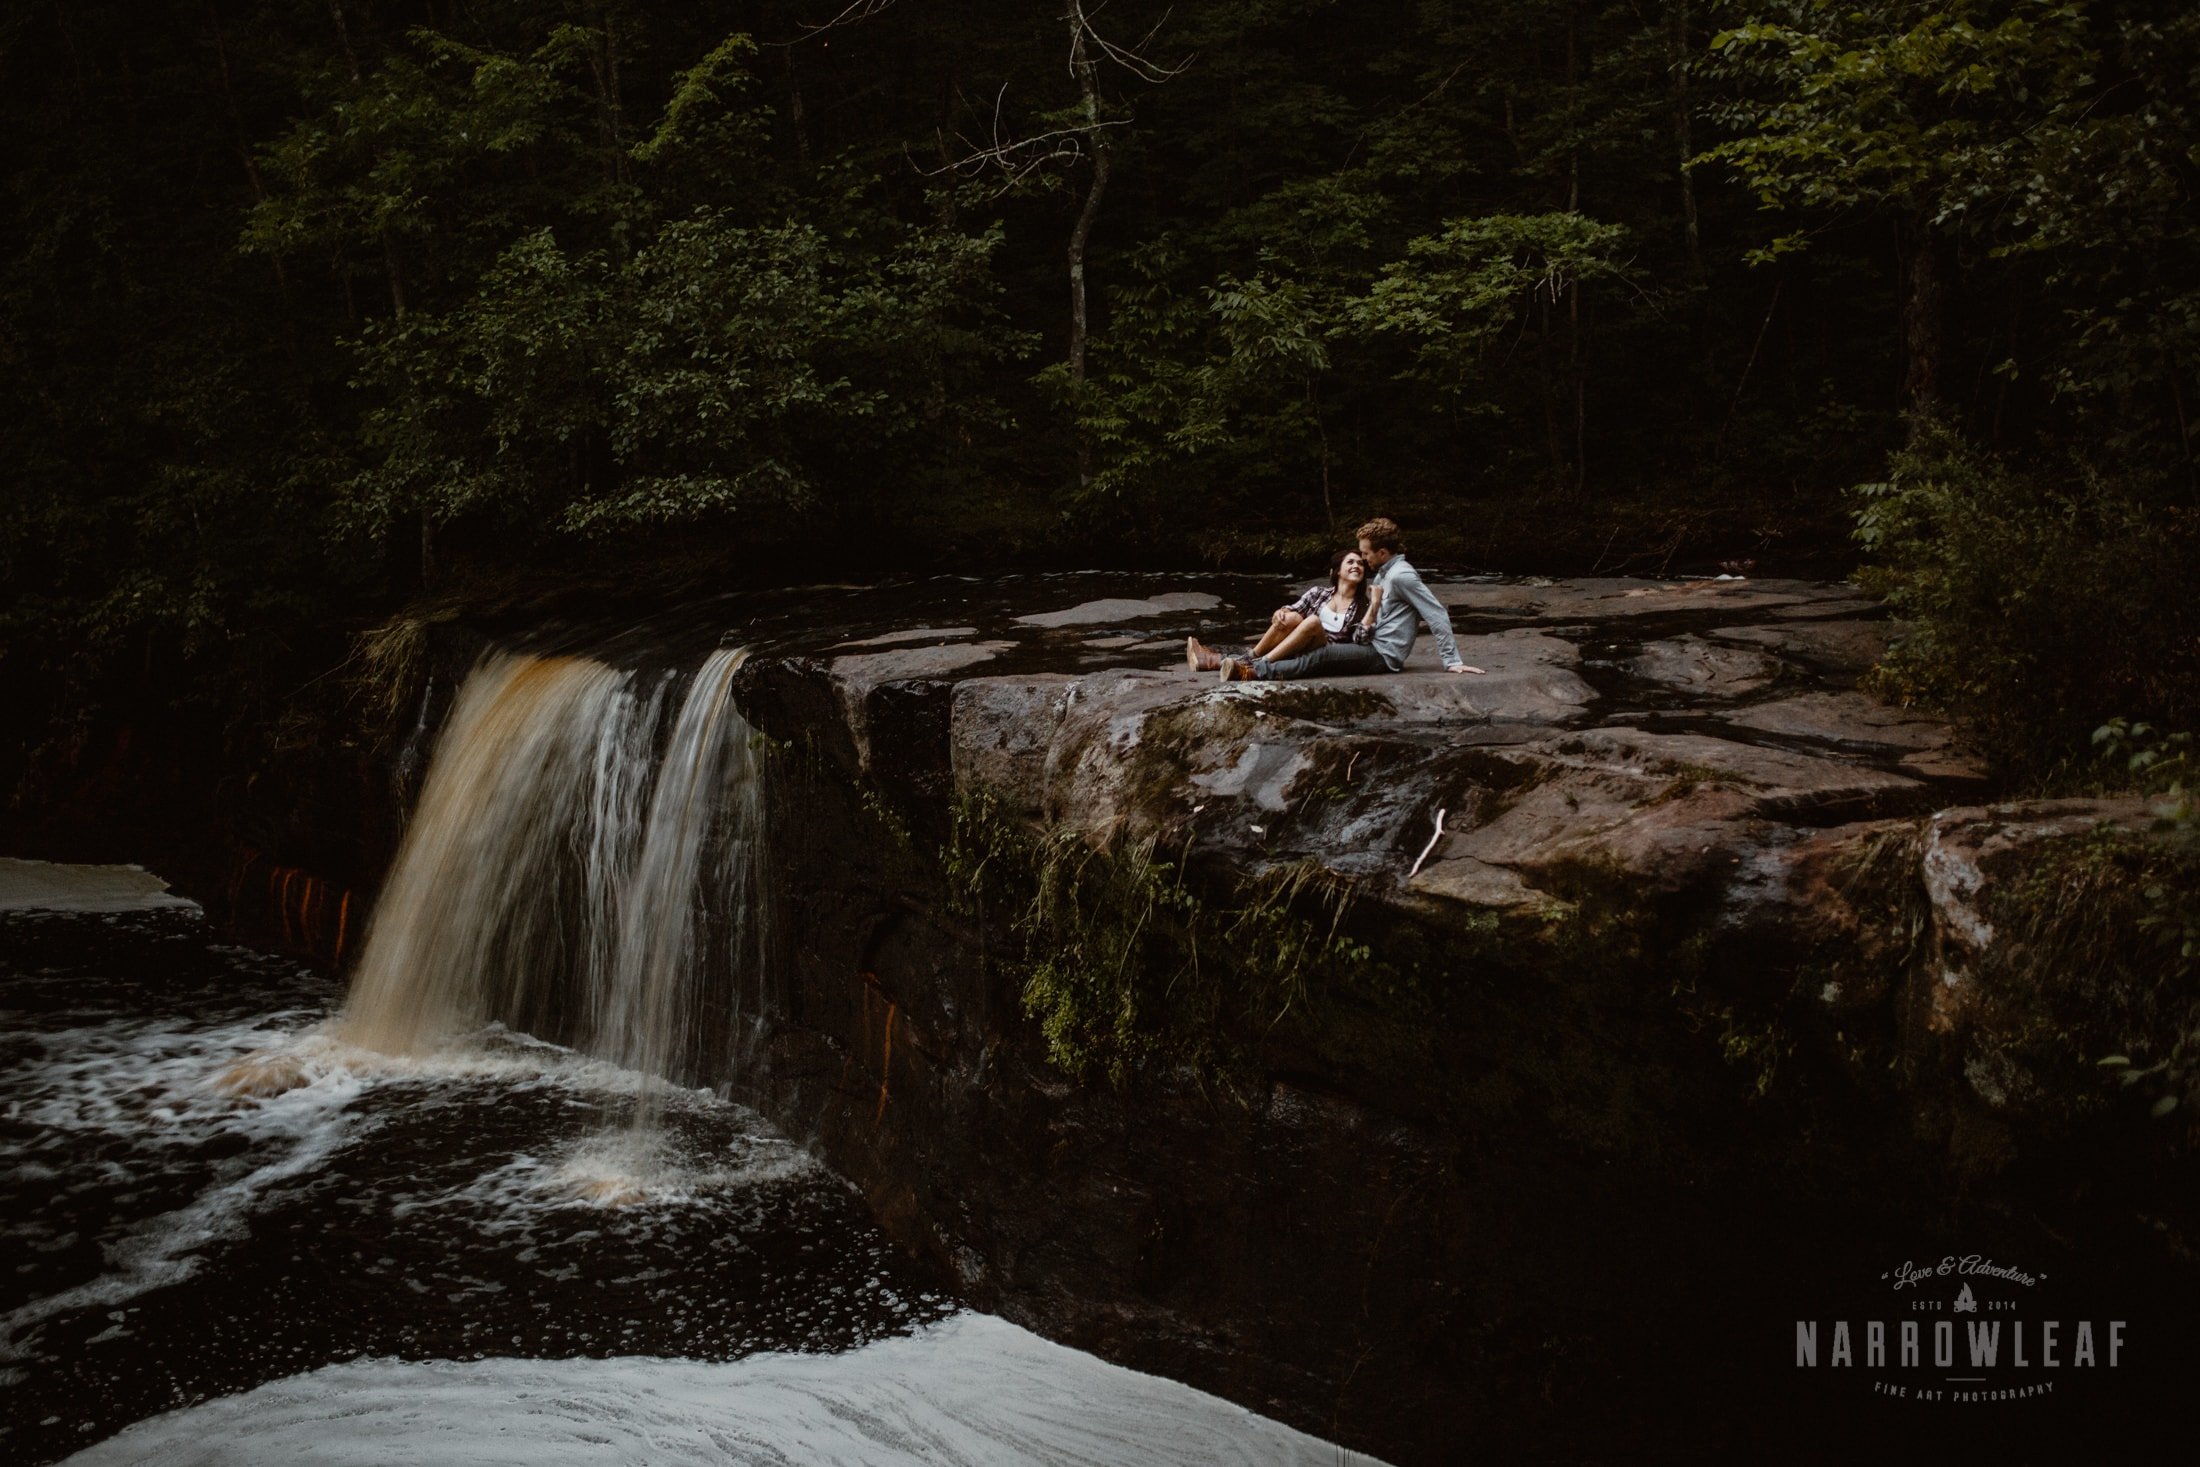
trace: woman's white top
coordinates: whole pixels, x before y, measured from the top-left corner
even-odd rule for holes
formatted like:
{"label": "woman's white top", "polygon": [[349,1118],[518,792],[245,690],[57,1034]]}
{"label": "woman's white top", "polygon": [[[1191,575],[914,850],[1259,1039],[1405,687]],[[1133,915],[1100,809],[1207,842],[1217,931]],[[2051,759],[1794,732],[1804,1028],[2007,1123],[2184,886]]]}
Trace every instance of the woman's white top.
{"label": "woman's white top", "polygon": [[1319,608],[1319,616],[1325,631],[1333,637],[1345,629],[1351,614],[1351,606],[1341,611],[1325,601]]}

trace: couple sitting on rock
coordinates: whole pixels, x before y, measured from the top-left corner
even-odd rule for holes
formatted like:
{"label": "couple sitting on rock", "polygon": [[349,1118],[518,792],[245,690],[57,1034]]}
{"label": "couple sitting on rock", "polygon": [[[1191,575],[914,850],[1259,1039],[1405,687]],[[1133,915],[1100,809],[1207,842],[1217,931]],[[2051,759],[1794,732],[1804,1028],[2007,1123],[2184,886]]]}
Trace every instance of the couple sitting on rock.
{"label": "couple sitting on rock", "polygon": [[1417,635],[1417,621],[1425,623],[1435,638],[1447,672],[1480,674],[1482,670],[1465,664],[1458,654],[1447,611],[1404,557],[1399,529],[1393,520],[1378,517],[1358,527],[1358,549],[1341,551],[1332,559],[1330,584],[1313,586],[1294,603],[1275,612],[1265,636],[1244,656],[1226,656],[1193,637],[1187,638],[1187,663],[1193,671],[1216,671],[1222,681],[1303,679],[1402,672]]}

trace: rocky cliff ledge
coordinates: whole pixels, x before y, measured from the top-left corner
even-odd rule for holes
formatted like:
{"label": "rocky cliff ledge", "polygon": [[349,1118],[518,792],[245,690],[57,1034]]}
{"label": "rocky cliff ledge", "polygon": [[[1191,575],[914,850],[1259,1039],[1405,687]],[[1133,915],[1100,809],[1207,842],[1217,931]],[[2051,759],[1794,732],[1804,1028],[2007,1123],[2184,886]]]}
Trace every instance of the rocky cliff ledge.
{"label": "rocky cliff ledge", "polygon": [[[1399,677],[1227,686],[1184,669],[1184,636],[1223,643],[1260,625],[1282,588],[1238,579],[1172,587],[1032,582],[1014,606],[949,585],[762,640],[738,687],[745,710],[789,755],[777,831],[790,959],[766,1056],[741,1081],[768,1110],[810,1134],[903,1239],[952,1269],[971,1298],[1073,1343],[1186,1380],[1395,1460],[1447,1461],[1462,1443],[1615,1451],[1648,1423],[1689,1421],[1696,1446],[1795,1410],[1785,1333],[1827,1278],[1872,1274],[1936,1239],[2071,1262],[2189,1280],[2191,1197],[2088,1061],[2151,1039],[2146,1001],[2096,1002],[2117,979],[2027,968],[2011,893],[2048,863],[2147,823],[2139,801],[1998,806],[1945,725],[1856,691],[1887,630],[1878,607],[1845,586],[1758,580],[1437,581],[1478,676],[1443,673],[1426,636]],[[1700,1403],[1746,1389],[1758,1404],[1704,1418]]]}

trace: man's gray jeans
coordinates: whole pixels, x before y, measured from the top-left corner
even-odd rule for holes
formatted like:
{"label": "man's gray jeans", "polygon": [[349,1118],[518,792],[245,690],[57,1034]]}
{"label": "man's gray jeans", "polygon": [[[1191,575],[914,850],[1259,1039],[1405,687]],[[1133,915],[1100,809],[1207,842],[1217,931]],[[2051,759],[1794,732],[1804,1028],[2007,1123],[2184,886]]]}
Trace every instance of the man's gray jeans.
{"label": "man's gray jeans", "polygon": [[1372,646],[1353,643],[1339,643],[1320,647],[1301,655],[1272,662],[1265,659],[1254,659],[1251,665],[1255,679],[1282,680],[1370,675],[1391,672],[1387,662]]}

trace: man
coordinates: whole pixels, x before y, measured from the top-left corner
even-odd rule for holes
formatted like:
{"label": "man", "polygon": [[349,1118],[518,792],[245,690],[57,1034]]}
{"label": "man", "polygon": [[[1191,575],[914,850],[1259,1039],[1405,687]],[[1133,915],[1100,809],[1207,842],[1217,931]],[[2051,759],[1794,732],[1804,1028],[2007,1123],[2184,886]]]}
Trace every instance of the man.
{"label": "man", "polygon": [[1374,518],[1358,528],[1359,551],[1370,568],[1372,639],[1366,643],[1334,643],[1284,660],[1225,658],[1218,671],[1221,681],[1282,680],[1402,672],[1417,636],[1417,622],[1424,622],[1435,637],[1447,672],[1480,674],[1484,670],[1463,664],[1455,643],[1448,613],[1404,556],[1399,527],[1387,517]]}

